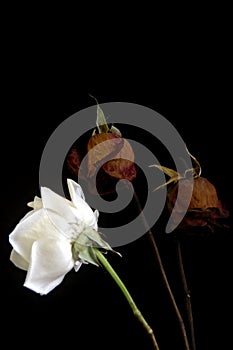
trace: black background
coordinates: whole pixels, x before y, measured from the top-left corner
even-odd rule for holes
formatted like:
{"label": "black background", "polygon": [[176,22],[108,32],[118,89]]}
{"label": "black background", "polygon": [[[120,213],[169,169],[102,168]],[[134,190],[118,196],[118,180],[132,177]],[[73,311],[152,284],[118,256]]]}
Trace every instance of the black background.
{"label": "black background", "polygon": [[[140,12],[136,17],[134,12],[121,9],[113,22],[113,12],[94,21],[87,11],[85,20],[81,22],[83,12],[79,10],[73,18],[66,17],[70,27],[65,27],[63,16],[56,16],[53,12],[36,17],[34,12],[25,18],[11,12],[4,33],[5,44],[3,72],[4,82],[2,121],[2,177],[0,254],[2,319],[1,340],[28,348],[35,346],[59,346],[65,340],[65,346],[110,349],[152,349],[150,342],[116,286],[104,271],[93,266],[83,266],[78,274],[73,271],[67,275],[63,283],[48,295],[42,297],[23,287],[25,275],[9,261],[10,247],[8,240],[9,234],[27,210],[26,203],[39,193],[38,173],[41,154],[48,138],[58,125],[75,112],[94,104],[88,93],[96,96],[100,103],[120,101],[140,104],[153,109],[169,120],[176,128],[202,166],[202,174],[216,186],[220,198],[231,212],[232,208],[231,143],[231,115],[232,71],[230,49],[231,26],[228,9],[206,8],[171,8],[155,11]],[[189,286],[191,291],[197,350],[203,350],[215,348],[228,349],[231,341],[232,289],[232,228],[208,239],[187,240],[183,245],[184,262]],[[108,256],[111,262],[128,287],[141,311],[153,328],[161,349],[183,349],[179,329],[146,237],[135,242],[120,248],[123,258]],[[183,305],[173,243],[159,233],[158,244],[169,279],[182,311]]]}

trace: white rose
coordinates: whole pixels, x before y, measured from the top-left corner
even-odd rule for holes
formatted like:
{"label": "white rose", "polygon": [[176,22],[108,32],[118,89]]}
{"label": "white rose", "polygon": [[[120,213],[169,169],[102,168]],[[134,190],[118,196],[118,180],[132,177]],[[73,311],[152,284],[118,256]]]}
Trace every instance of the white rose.
{"label": "white rose", "polygon": [[40,294],[47,294],[58,285],[61,283],[64,277],[74,266],[76,272],[83,263],[92,263],[98,265],[98,262],[96,258],[92,247],[101,247],[107,250],[111,250],[111,248],[100,236],[97,230],[98,211],[93,211],[85,201],[84,195],[80,185],[68,178],[67,182],[71,200],[70,201],[60,196],[48,188],[44,187],[41,188],[41,198],[35,197],[33,202],[27,204],[34,209],[27,213],[24,217],[18,224],[10,235],[9,240],[13,248],[9,259],[18,267],[27,271],[26,280],[24,286]]}

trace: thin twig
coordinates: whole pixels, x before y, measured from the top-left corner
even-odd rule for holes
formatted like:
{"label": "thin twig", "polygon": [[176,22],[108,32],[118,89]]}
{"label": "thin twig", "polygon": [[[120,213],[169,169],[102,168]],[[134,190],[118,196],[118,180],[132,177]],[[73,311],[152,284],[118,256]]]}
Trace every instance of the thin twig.
{"label": "thin twig", "polygon": [[162,277],[163,281],[170,298],[171,303],[173,307],[178,320],[179,325],[183,336],[184,344],[186,350],[191,350],[190,348],[186,330],[184,322],[176,302],[172,291],[166,275],[157,245],[155,239],[151,230],[144,215],[141,205],[135,190],[134,191],[134,195],[135,201],[138,207],[139,212],[143,223],[147,232],[148,237],[153,249],[155,257],[157,261]]}
{"label": "thin twig", "polygon": [[181,245],[179,240],[176,240],[176,250],[178,262],[178,266],[180,274],[184,292],[185,292],[185,306],[187,315],[188,323],[189,321],[190,335],[190,341],[192,348],[192,350],[196,350],[195,334],[194,330],[194,326],[191,301],[190,291],[188,287],[187,280],[185,274],[181,249]]}

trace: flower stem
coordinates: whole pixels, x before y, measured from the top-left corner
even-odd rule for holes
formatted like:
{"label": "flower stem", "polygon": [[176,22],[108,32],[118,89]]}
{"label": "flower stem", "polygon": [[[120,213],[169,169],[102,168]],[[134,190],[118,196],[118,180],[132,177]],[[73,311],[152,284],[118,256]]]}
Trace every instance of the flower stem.
{"label": "flower stem", "polygon": [[190,293],[187,282],[184,269],[182,254],[181,249],[181,245],[179,240],[176,240],[176,249],[178,262],[178,266],[184,291],[185,293],[185,305],[189,326],[190,330],[190,334],[192,350],[196,350],[195,336],[194,329],[193,317],[192,313],[191,298]]}
{"label": "flower stem", "polygon": [[152,329],[144,318],[142,314],[139,310],[129,292],[124,284],[120,278],[112,267],[108,261],[104,256],[97,248],[93,248],[95,252],[96,256],[102,265],[108,272],[114,280],[121,290],[130,306],[134,314],[134,315],[146,330],[148,334],[152,341],[155,350],[159,350],[159,347],[155,337]]}
{"label": "flower stem", "polygon": [[162,279],[169,296],[172,305],[174,309],[175,313],[177,317],[181,332],[182,333],[184,342],[185,350],[190,350],[190,348],[186,330],[184,322],[176,302],[172,291],[168,280],[166,274],[160,255],[155,239],[151,230],[144,215],[140,202],[135,190],[134,191],[134,198],[138,208],[141,218],[146,230],[147,230],[147,234],[151,245],[153,249],[155,257],[159,267],[159,269],[161,273]]}

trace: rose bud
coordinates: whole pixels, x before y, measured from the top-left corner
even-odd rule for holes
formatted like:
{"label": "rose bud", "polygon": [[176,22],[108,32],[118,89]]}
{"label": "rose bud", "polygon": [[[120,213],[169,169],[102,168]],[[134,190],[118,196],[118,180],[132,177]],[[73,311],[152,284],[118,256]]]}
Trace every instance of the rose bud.
{"label": "rose bud", "polygon": [[[131,181],[135,178],[136,174],[136,169],[134,163],[134,154],[131,146],[128,141],[115,134],[111,133],[101,133],[92,136],[88,143],[88,176],[92,177],[98,169],[102,166],[104,171],[109,175],[117,179],[126,179]],[[103,142],[105,141],[111,141],[109,142]],[[92,153],[90,151],[93,149]]]}
{"label": "rose bud", "polygon": [[[116,183],[119,180],[125,179],[131,182],[136,176],[136,167],[134,163],[134,153],[132,148],[128,141],[122,137],[121,132],[114,126],[109,126],[106,121],[104,114],[97,101],[97,114],[96,127],[91,136],[86,142],[84,152],[81,145],[77,142],[75,146],[70,150],[66,160],[66,164],[69,171],[84,180],[88,182],[88,186],[90,191],[96,186],[99,193],[104,195],[115,192]],[[82,163],[85,156],[87,156],[87,160]]]}
{"label": "rose bud", "polygon": [[[221,219],[225,219],[229,216],[229,212],[223,208],[220,200],[219,200],[215,186],[208,180],[204,177],[201,176],[201,167],[198,161],[188,152],[194,162],[194,166],[192,169],[188,169],[182,174],[177,173],[175,170],[158,165],[152,165],[155,167],[163,171],[170,179],[164,184],[158,187],[156,190],[165,186],[168,185],[167,198],[167,207],[170,214],[173,213],[173,221],[175,228],[179,222],[179,224],[176,230],[181,231],[187,229],[202,227],[206,227],[213,231],[214,231],[216,227],[226,227],[225,222],[221,222]],[[177,198],[179,181],[182,181],[182,191],[178,200]],[[190,192],[192,191],[191,199],[187,211],[186,199]],[[183,217],[184,211],[186,211],[185,215]],[[181,216],[183,218],[180,223]]]}
{"label": "rose bud", "polygon": [[174,214],[174,221],[179,218],[179,213],[182,213],[182,208],[185,202],[181,201],[185,196],[186,190],[188,194],[190,190],[190,186],[193,186],[192,195],[190,203],[187,211],[183,219],[177,228],[182,229],[186,229],[194,227],[201,227],[206,226],[212,231],[214,231],[215,227],[221,226],[221,221],[218,219],[227,218],[229,214],[227,210],[223,209],[221,202],[218,197],[217,192],[215,186],[211,183],[204,177],[199,176],[195,178],[193,182],[189,179],[179,179],[183,182],[182,191],[182,196],[177,204],[176,201],[178,189],[178,183],[171,185],[168,190],[167,197],[167,206],[170,213],[171,213],[176,202],[176,212]]}

